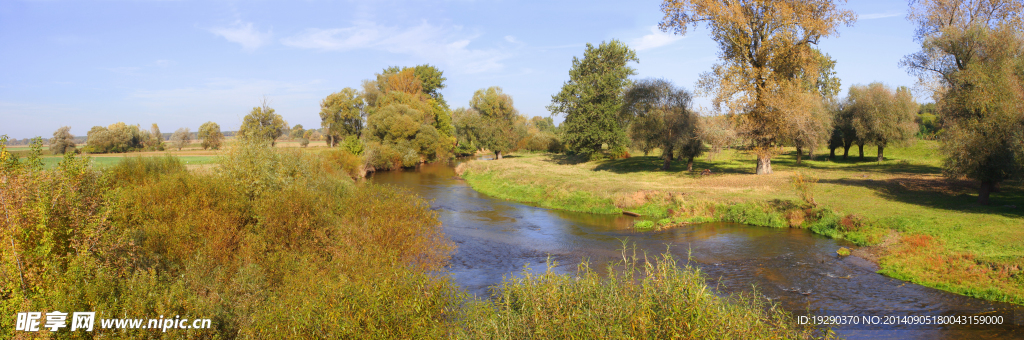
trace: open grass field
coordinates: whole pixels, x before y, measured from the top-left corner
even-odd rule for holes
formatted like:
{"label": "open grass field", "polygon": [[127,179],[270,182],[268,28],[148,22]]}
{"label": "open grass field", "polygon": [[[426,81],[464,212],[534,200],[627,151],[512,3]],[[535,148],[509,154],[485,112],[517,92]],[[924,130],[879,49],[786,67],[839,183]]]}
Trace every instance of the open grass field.
{"label": "open grass field", "polygon": [[[845,161],[826,161],[827,150],[801,165],[795,165],[795,153],[791,150],[772,159],[774,175],[754,176],[755,158],[741,151],[726,150],[712,160],[703,157],[695,162],[693,173],[686,171],[685,162],[675,162],[669,171],[660,171],[661,160],[655,155],[607,161],[585,162],[561,155],[539,154],[518,154],[500,161],[473,161],[468,164],[464,177],[477,190],[490,195],[553,208],[600,213],[619,213],[626,210],[652,215],[697,215],[694,206],[758,204],[764,207],[779,206],[778,202],[793,202],[789,206],[805,204],[790,180],[799,173],[819,180],[810,190],[817,205],[832,210],[858,225],[829,236],[847,238],[866,246],[859,254],[878,262],[883,274],[938,288],[972,296],[1024,304],[1024,188],[1019,181],[1003,183],[988,207],[977,204],[977,183],[964,180],[949,180],[941,176],[938,142],[922,140],[909,147],[888,149],[885,162],[875,162],[875,148],[865,148],[865,161],[858,161],[856,155]],[[774,211],[783,221],[786,211]],[[699,175],[705,169],[712,171],[710,176]]]}

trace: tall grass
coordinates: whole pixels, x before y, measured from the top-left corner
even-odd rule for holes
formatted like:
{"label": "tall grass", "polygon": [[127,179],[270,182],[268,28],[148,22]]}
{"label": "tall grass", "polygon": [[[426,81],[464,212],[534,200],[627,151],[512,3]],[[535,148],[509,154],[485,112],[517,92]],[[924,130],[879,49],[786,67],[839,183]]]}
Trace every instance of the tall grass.
{"label": "tall grass", "polygon": [[798,325],[792,315],[754,294],[744,294],[722,297],[709,288],[701,271],[688,265],[681,267],[668,252],[653,259],[625,254],[622,261],[610,266],[602,276],[586,262],[580,264],[576,275],[557,274],[551,270],[556,264],[549,261],[546,272],[535,274],[526,268],[521,277],[506,280],[498,289],[494,299],[477,303],[468,311],[470,320],[460,331],[459,336],[470,338],[513,339],[792,339],[826,337],[831,335],[830,330]]}

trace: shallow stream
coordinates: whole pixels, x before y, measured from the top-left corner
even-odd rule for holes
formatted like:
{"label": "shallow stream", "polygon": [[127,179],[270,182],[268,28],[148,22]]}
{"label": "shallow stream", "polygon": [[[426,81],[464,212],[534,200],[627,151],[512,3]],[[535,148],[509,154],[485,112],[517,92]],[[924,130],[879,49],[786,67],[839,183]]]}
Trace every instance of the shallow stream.
{"label": "shallow stream", "polygon": [[[878,316],[884,324],[887,316],[1003,315],[1008,323],[1024,324],[1024,309],[1009,304],[992,302],[958,295],[886,277],[876,273],[874,264],[854,256],[839,258],[835,251],[848,243],[830,239],[799,229],[776,229],[725,223],[711,223],[658,231],[638,232],[631,229],[633,218],[625,216],[585,214],[546,209],[493,198],[476,192],[456,176],[451,166],[424,165],[416,170],[374,173],[370,180],[375,183],[402,186],[431,201],[432,208],[438,211],[446,234],[458,247],[451,260],[450,274],[463,288],[483,298],[491,296],[488,287],[501,283],[504,278],[521,272],[525,264],[540,272],[549,258],[558,262],[558,272],[574,273],[577,263],[588,258],[594,268],[603,268],[603,264],[620,259],[624,240],[650,255],[662,254],[668,249],[682,264],[687,258],[708,275],[708,284],[723,293],[754,291],[779,303],[785,309],[800,313],[864,316]],[[834,327],[839,336],[854,339],[927,339],[1024,338],[1023,327],[982,328],[957,326],[859,326]]]}

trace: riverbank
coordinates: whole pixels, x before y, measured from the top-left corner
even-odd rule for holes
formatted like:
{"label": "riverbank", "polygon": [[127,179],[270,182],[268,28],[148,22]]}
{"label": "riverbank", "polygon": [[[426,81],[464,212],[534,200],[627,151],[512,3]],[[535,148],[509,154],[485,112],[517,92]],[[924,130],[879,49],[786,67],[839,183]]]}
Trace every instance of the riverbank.
{"label": "riverbank", "polygon": [[[847,239],[863,246],[858,252],[879,265],[881,274],[960,294],[991,300],[1024,304],[1024,243],[1024,210],[1014,205],[1024,201],[1024,191],[1019,183],[1004,183],[1002,193],[993,196],[993,206],[980,206],[975,203],[975,188],[971,182],[947,180],[941,177],[935,142],[921,141],[911,148],[887,150],[892,158],[880,163],[873,162],[806,160],[799,166],[792,155],[782,155],[773,159],[775,174],[768,176],[753,176],[753,156],[727,149],[715,161],[697,160],[693,172],[685,172],[685,164],[676,164],[668,171],[659,171],[660,161],[657,157],[637,157],[613,161],[579,162],[563,155],[527,154],[496,161],[473,161],[461,167],[462,175],[474,189],[488,195],[552,208],[595,213],[619,213],[626,210],[653,217],[655,221],[669,223],[719,220],[764,226],[805,228],[830,237]],[[801,197],[790,180],[798,173],[818,181],[808,191],[817,206],[812,208]],[[710,176],[699,175],[705,169],[712,171]]]}

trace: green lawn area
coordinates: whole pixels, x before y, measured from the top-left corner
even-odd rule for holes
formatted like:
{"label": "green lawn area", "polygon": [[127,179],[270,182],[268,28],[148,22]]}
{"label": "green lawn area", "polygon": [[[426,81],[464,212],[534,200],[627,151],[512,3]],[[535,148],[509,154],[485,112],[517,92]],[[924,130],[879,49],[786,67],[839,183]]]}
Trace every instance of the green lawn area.
{"label": "green lawn area", "polygon": [[[101,169],[115,165],[120,162],[126,157],[138,157],[141,155],[129,153],[122,156],[109,156],[91,157],[89,158],[94,168]],[[187,165],[194,165],[213,164],[217,156],[201,155],[176,155],[171,153]],[[42,158],[45,169],[54,168],[61,160],[62,156],[46,156]],[[148,157],[161,156],[164,154],[148,154],[141,157]]]}
{"label": "green lawn area", "polygon": [[[791,148],[772,159],[774,175],[754,176],[755,158],[743,151],[725,150],[712,161],[703,156],[695,162],[693,172],[687,172],[685,162],[675,161],[669,171],[660,171],[662,160],[654,155],[584,163],[569,156],[545,154],[518,154],[501,161],[472,161],[465,177],[472,186],[483,193],[553,208],[602,213],[616,213],[626,210],[655,214],[672,210],[677,214],[701,202],[724,205],[786,201],[804,204],[790,181],[798,172],[818,179],[812,190],[815,202],[853,220],[864,221],[862,230],[849,230],[839,235],[869,246],[891,239],[884,247],[874,247],[884,274],[968,295],[1024,303],[1024,189],[1021,182],[1003,182],[1000,193],[992,194],[990,206],[977,205],[977,182],[963,180],[950,180],[941,176],[941,158],[936,141],[918,140],[910,147],[886,149],[886,161],[875,162],[876,148],[865,147],[865,161],[859,161],[854,147],[848,160],[827,161],[828,150],[819,150],[814,160],[795,165],[795,153]],[[711,169],[711,176],[700,176],[704,169]]]}

